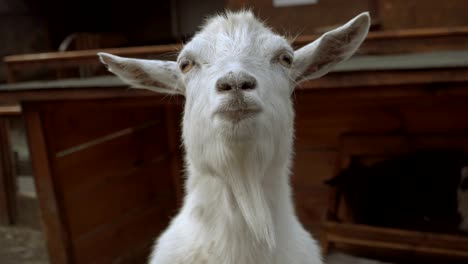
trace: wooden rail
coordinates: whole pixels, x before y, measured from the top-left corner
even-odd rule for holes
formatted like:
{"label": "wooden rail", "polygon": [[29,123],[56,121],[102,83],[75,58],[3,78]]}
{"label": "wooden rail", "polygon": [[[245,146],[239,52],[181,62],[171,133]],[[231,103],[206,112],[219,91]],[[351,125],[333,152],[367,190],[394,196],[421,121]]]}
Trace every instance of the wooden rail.
{"label": "wooden rail", "polygon": [[[415,29],[391,31],[382,31],[370,32],[366,40],[359,50],[360,54],[390,54],[423,52],[468,49],[468,27],[455,27],[453,28],[443,28]],[[175,54],[182,48],[182,44],[171,44],[169,45],[160,45],[135,47],[104,49],[60,52],[54,52],[6,56],[4,60],[6,67],[8,82],[16,82],[18,71],[27,69],[42,68],[44,67],[57,69],[99,63],[96,54],[98,52],[106,52],[122,56],[137,57],[146,57],[155,56],[166,59],[173,59]],[[306,45],[319,37],[319,35],[299,36],[292,44],[297,48]]]}
{"label": "wooden rail", "polygon": [[329,221],[325,225],[327,232],[327,238],[330,243],[345,244],[370,248],[374,248],[398,251],[402,251],[433,255],[439,255],[443,256],[468,258],[468,238],[462,236],[442,234],[421,232],[387,228],[377,227],[347,223],[340,223]]}
{"label": "wooden rail", "polygon": [[21,107],[18,105],[5,105],[0,107],[0,224],[4,225],[13,224],[16,220],[16,214],[17,210],[16,205],[16,181],[15,164],[10,142],[9,129],[10,131],[9,118],[12,116],[20,115],[21,111]]}

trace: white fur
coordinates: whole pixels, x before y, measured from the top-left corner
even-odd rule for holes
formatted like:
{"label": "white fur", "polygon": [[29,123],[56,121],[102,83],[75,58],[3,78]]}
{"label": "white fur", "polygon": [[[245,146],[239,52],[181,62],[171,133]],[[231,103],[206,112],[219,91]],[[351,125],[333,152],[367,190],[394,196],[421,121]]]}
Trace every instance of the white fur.
{"label": "white fur", "polygon": [[[185,159],[187,179],[185,187],[186,194],[183,206],[168,228],[157,240],[150,260],[151,264],[170,264],[194,263],[217,264],[291,264],[322,263],[320,251],[316,242],[302,226],[295,215],[289,182],[292,155],[294,114],[291,94],[297,82],[323,75],[333,66],[353,53],[365,38],[369,28],[369,14],[362,14],[343,27],[329,33],[315,42],[295,52],[284,38],[275,34],[255,18],[251,12],[227,13],[208,20],[200,32],[184,47],[179,56],[178,63],[189,59],[195,62],[194,67],[185,73],[178,69],[176,62],[168,62],[128,59],[106,54],[99,54],[102,61],[114,73],[133,86],[171,93],[183,94],[186,98],[183,122],[183,142],[186,153]],[[257,80],[257,89],[239,91],[243,102],[261,111],[257,114],[237,121],[222,119],[217,111],[221,107],[234,101],[228,93],[218,92],[215,88],[217,80],[233,72],[246,72]],[[279,58],[284,53],[295,57],[291,67],[280,63]],[[150,87],[155,80],[159,87]]]}

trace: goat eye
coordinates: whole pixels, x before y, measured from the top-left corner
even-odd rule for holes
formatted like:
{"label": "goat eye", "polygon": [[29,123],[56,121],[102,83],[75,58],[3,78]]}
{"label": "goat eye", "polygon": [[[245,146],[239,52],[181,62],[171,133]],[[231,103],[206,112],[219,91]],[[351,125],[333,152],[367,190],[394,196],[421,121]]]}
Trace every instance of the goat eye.
{"label": "goat eye", "polygon": [[279,56],[279,62],[284,66],[289,68],[290,67],[291,67],[293,61],[293,57],[289,54],[283,54]]}
{"label": "goat eye", "polygon": [[184,58],[186,59],[181,60],[180,64],[179,65],[180,69],[183,73],[187,73],[188,72],[193,68],[194,64],[193,60]]}

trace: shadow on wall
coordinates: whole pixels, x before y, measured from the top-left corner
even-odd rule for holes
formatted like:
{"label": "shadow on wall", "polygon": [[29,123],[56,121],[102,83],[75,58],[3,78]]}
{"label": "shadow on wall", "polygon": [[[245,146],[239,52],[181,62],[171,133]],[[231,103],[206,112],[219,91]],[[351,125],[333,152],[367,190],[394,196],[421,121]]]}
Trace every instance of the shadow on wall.
{"label": "shadow on wall", "polygon": [[468,155],[461,150],[447,149],[436,149],[419,151],[367,165],[357,158],[353,158],[347,168],[341,171],[339,175],[327,181],[328,185],[335,186],[343,196],[352,213],[353,221],[359,224],[430,232],[451,233],[449,234],[464,233],[460,228],[462,223],[468,221],[467,208],[463,208],[468,204],[467,180],[468,168],[464,167],[468,165]]}

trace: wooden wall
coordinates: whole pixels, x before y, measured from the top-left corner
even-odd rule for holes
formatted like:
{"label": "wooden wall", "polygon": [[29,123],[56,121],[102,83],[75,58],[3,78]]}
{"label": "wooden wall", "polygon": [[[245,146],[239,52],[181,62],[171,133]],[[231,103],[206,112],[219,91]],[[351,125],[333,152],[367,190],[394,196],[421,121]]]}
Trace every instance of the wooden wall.
{"label": "wooden wall", "polygon": [[[25,105],[24,109],[40,201],[41,211],[50,253],[53,263],[134,263],[147,257],[152,243],[176,213],[182,196],[182,163],[179,137],[180,133],[181,104],[163,106],[162,102],[175,102],[152,97],[145,99],[80,100],[31,103]],[[358,135],[372,138],[376,135],[402,135],[415,138],[420,142],[442,145],[446,144],[468,146],[468,97],[467,93],[453,94],[442,88],[436,91],[429,85],[415,89],[411,87],[379,87],[379,94],[371,91],[377,87],[369,87],[359,92],[350,88],[313,90],[298,90],[294,97],[296,112],[296,134],[294,163],[292,181],[297,212],[304,226],[319,238],[323,229],[322,223],[327,207],[329,190],[322,182],[335,175],[343,137],[347,135]],[[396,90],[405,92],[393,94]]]}
{"label": "wooden wall", "polygon": [[[317,235],[320,235],[323,220],[326,212],[329,190],[324,184],[325,180],[334,176],[338,163],[343,137],[351,135],[361,136],[366,140],[377,138],[374,144],[385,146],[389,142],[378,139],[386,140],[394,135],[412,138],[418,147],[431,146],[445,146],[450,147],[459,146],[468,149],[468,98],[464,97],[448,99],[444,99],[436,97],[420,98],[410,98],[398,101],[374,100],[351,100],[347,103],[335,104],[325,102],[319,106],[311,105],[308,101],[313,100],[314,95],[305,93],[296,96],[296,108],[297,112],[296,125],[296,150],[295,165],[293,171],[293,185],[295,198],[299,216],[306,227]],[[357,148],[361,143],[357,142]]]}
{"label": "wooden wall", "polygon": [[271,26],[281,33],[288,33],[293,36],[297,35],[314,34],[317,30],[322,31],[330,27],[334,27],[347,21],[359,13],[368,10],[373,18],[374,29],[378,30],[392,30],[422,28],[468,26],[468,16],[465,15],[468,11],[468,3],[464,0],[448,0],[444,1],[430,0],[319,0],[317,4],[286,7],[273,7],[272,0],[227,0],[227,7],[236,9],[244,7],[253,7],[254,11]]}
{"label": "wooden wall", "polygon": [[319,0],[318,4],[286,7],[282,7],[278,8],[273,6],[273,0],[228,0],[226,5],[230,8],[235,9],[246,7],[253,7],[254,12],[260,17],[266,21],[268,25],[272,27],[278,32],[284,34],[290,34],[294,36],[298,34],[313,34],[317,28],[341,24],[358,14],[365,11],[373,9],[373,0]]}
{"label": "wooden wall", "polygon": [[383,30],[387,30],[411,28],[451,27],[468,26],[468,16],[466,15],[468,11],[468,2],[464,0],[446,0],[442,1],[434,0],[378,0],[378,12]]}
{"label": "wooden wall", "polygon": [[149,254],[153,241],[168,224],[170,219],[176,212],[179,202],[179,182],[181,170],[175,165],[180,163],[178,146],[169,141],[177,131],[178,122],[172,124],[172,120],[177,120],[179,112],[158,105],[159,100],[149,102],[128,100],[122,101],[117,100],[101,101],[86,100],[69,102],[52,102],[35,106],[30,104],[25,107],[26,119],[29,129],[29,136],[42,215],[52,263],[133,263],[137,260],[143,261]]}

